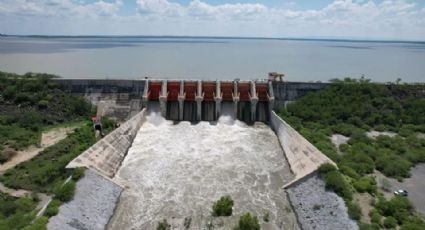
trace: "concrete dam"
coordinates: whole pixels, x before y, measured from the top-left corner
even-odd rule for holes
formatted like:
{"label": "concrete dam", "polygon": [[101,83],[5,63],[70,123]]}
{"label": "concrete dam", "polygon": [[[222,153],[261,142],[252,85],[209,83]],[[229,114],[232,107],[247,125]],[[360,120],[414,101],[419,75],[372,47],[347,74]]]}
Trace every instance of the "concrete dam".
{"label": "concrete dam", "polygon": [[[150,80],[137,81],[99,80],[71,80],[57,79],[57,83],[65,90],[83,95],[97,105],[98,115],[113,115],[124,122],[120,126],[69,163],[67,168],[86,167],[86,175],[78,182],[74,200],[61,206],[59,214],[51,218],[48,225],[48,229],[156,229],[158,222],[166,218],[172,229],[232,229],[244,213],[249,212],[259,217],[262,229],[355,229],[355,223],[349,220],[344,203],[336,194],[325,191],[324,185],[310,179],[318,180],[314,175],[318,167],[325,162],[334,163],[277,115],[273,110],[313,90],[321,90],[326,84],[272,82],[268,81],[196,81]],[[324,217],[317,215],[317,222],[303,219],[305,207],[297,208],[296,204],[309,199],[315,199],[319,202],[326,201],[326,206],[338,212],[328,223],[323,223]],[[235,203],[232,217],[212,217],[211,212],[212,204],[223,195],[230,195]],[[312,184],[323,187],[312,189],[314,196],[299,194]],[[261,219],[267,213],[270,219],[267,223]],[[330,213],[324,207],[322,213]]]}
{"label": "concrete dam", "polygon": [[213,121],[218,120],[223,110],[226,114],[248,123],[259,121],[268,122],[270,118],[270,112],[274,102],[274,96],[272,82],[248,81],[168,81],[165,80],[161,81],[146,81],[146,85],[143,96],[143,101],[149,109],[150,104],[158,103],[162,116],[169,120],[182,121]]}

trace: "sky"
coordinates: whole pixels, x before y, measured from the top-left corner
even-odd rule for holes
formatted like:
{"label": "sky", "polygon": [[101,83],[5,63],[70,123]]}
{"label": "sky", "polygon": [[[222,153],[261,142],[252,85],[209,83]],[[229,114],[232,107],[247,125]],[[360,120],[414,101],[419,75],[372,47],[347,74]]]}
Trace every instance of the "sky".
{"label": "sky", "polygon": [[326,38],[403,40],[425,40],[425,0],[262,0],[125,0],[0,0],[0,33],[4,34],[27,35],[166,35],[189,36],[231,36],[254,37]]}

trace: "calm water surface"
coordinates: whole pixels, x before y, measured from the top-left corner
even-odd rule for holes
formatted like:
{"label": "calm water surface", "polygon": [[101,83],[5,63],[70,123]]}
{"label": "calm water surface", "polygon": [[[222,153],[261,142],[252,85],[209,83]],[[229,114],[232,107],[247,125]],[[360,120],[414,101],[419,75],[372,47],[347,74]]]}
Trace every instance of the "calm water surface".
{"label": "calm water surface", "polygon": [[24,37],[0,37],[0,70],[9,72],[24,73],[29,71],[53,73],[68,78],[118,78],[137,79],[147,77],[181,79],[185,78],[200,79],[250,79],[265,78],[268,72],[276,71],[285,73],[289,81],[326,81],[332,78],[357,77],[364,75],[368,78],[381,82],[394,81],[399,78],[406,82],[425,82],[425,43],[379,42],[332,41],[316,40],[287,40],[208,38],[126,37],[82,37],[66,38],[54,37],[46,38]]}

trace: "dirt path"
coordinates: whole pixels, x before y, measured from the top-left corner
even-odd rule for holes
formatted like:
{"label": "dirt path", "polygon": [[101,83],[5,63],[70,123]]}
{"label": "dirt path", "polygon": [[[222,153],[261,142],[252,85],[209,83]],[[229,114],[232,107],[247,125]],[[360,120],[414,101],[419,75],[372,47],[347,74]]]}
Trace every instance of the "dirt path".
{"label": "dirt path", "polygon": [[[43,133],[41,138],[40,147],[31,146],[24,150],[18,151],[16,155],[10,160],[4,164],[0,164],[0,174],[4,173],[7,170],[14,167],[20,163],[29,160],[37,155],[46,148],[51,146],[66,138],[68,134],[73,132],[77,126],[71,126],[73,127],[59,128],[55,128]],[[0,181],[0,191],[14,197],[23,197],[31,195],[32,192],[27,190],[19,189],[18,190],[9,188],[5,186]],[[44,193],[37,193],[37,195],[40,200],[36,207],[39,211],[37,216],[41,216],[45,209],[52,199],[52,197]]]}
{"label": "dirt path", "polygon": [[37,155],[46,148],[53,145],[66,138],[68,134],[72,132],[77,127],[73,126],[75,127],[57,128],[53,129],[43,133],[41,139],[40,147],[35,146],[31,146],[24,150],[18,151],[16,155],[11,159],[3,164],[0,164],[0,173],[14,167],[20,163],[29,160]]}

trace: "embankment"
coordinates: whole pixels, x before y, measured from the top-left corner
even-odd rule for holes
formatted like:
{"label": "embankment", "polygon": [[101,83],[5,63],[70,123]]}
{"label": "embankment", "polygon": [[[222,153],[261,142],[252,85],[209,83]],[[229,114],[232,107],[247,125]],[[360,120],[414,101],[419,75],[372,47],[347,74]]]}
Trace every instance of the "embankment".
{"label": "embankment", "polygon": [[146,111],[144,108],[143,110],[109,134],[95,144],[69,163],[66,168],[86,167],[94,170],[100,174],[109,178],[113,177],[124,159],[138,131],[143,123],[146,119]]}
{"label": "embankment", "polygon": [[285,153],[285,155],[289,163],[291,169],[295,176],[294,180],[286,184],[284,187],[287,187],[303,178],[308,175],[316,171],[321,164],[329,162],[329,163],[336,164],[326,156],[282,119],[272,110],[270,124],[276,134]]}

